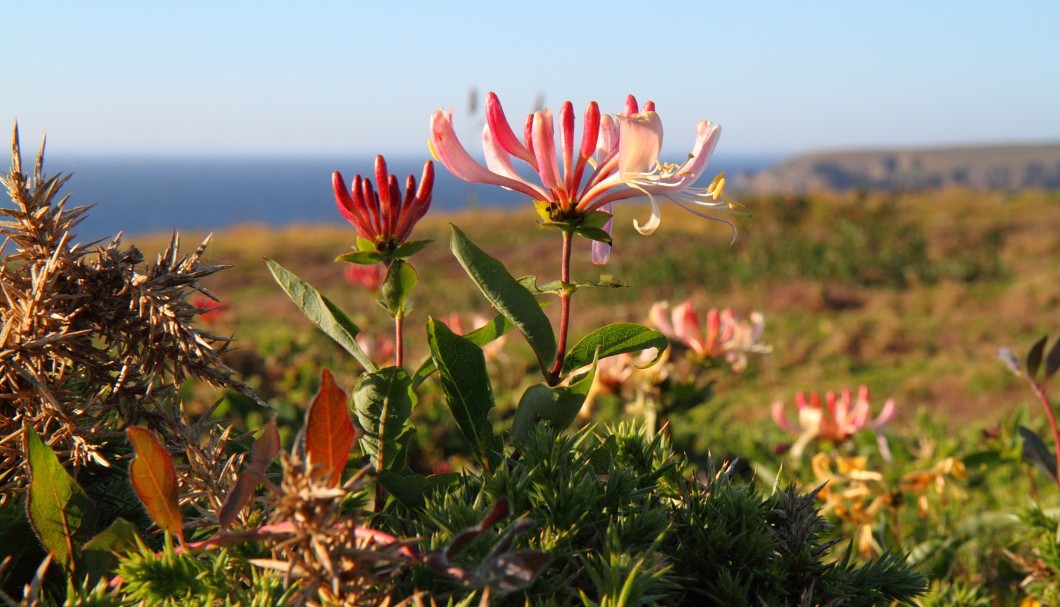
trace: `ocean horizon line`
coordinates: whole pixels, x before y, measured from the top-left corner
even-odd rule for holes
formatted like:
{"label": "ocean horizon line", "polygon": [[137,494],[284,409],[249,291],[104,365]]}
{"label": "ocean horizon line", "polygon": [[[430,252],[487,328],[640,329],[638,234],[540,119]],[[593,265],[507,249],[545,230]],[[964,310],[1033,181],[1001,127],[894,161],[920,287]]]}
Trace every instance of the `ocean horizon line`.
{"label": "ocean horizon line", "polygon": [[[355,174],[372,175],[374,155],[350,155],[346,157],[283,157],[237,156],[226,158],[203,156],[173,157],[114,157],[48,153],[45,158],[45,173],[71,175],[62,193],[70,195],[70,206],[93,205],[78,228],[78,241],[85,242],[109,237],[120,232],[138,234],[178,231],[215,231],[248,222],[277,227],[299,223],[318,224],[342,221],[335,207],[331,184],[332,171],[339,170],[349,182]],[[462,182],[436,163],[433,207],[452,212],[474,208],[506,208],[525,203],[527,196],[500,188]],[[707,169],[710,176],[722,171],[731,175],[757,172],[775,164],[775,156],[739,157],[716,154]],[[426,158],[387,156],[388,171],[401,179],[410,173],[419,179]]]}

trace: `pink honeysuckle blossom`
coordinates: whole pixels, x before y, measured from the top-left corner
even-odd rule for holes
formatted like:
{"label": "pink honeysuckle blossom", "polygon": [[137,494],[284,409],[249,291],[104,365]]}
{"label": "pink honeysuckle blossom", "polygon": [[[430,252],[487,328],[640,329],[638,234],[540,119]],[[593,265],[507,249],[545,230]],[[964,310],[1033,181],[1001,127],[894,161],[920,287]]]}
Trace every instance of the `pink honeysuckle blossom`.
{"label": "pink honeysuckle blossom", "polygon": [[[864,385],[860,385],[857,398],[853,400],[851,391],[847,389],[838,394],[832,391],[826,392],[824,407],[817,392],[810,393],[809,397],[800,392],[796,396],[796,405],[798,412],[798,424],[793,424],[784,413],[785,405],[781,400],[772,404],[771,411],[774,421],[784,430],[799,437],[792,449],[793,456],[798,457],[807,443],[812,440],[821,439],[829,440],[835,443],[842,443],[858,432],[866,429],[877,430],[892,421],[896,414],[896,405],[894,399],[888,399],[875,418],[870,418],[871,411],[869,389]],[[881,448],[886,445],[881,441]]]}
{"label": "pink honeysuckle blossom", "polygon": [[[522,141],[509,124],[496,94],[491,92],[485,101],[486,121],[482,138],[485,166],[472,158],[457,137],[450,112],[438,110],[431,116],[431,153],[457,177],[468,182],[496,185],[524,193],[533,199],[547,204],[551,221],[572,221],[598,210],[609,211],[611,203],[626,199],[644,197],[651,203],[651,217],[644,225],[634,220],[634,227],[642,234],[651,234],[660,224],[660,211],[656,197],[666,198],[700,216],[732,225],[730,221],[709,215],[699,209],[733,209],[734,205],[721,197],[725,177],[719,176],[706,188],[692,187],[701,176],[717,143],[721,128],[706,121],[699,121],[696,141],[687,161],[681,165],[662,164],[659,160],[664,128],[652,102],[646,103],[642,112],[632,94],[628,96],[624,114],[602,115],[596,102],[590,102],[584,115],[581,139],[575,151],[574,108],[568,100],[560,110],[559,146],[556,141],[553,113],[548,108],[531,113],[525,122]],[[537,175],[537,182],[529,181],[514,168],[513,157],[527,164]],[[606,261],[606,245],[594,246],[594,261]]]}
{"label": "pink honeysuckle blossom", "polygon": [[771,351],[770,347],[761,343],[764,321],[763,314],[752,311],[749,321],[738,320],[731,309],[720,310],[712,308],[707,312],[705,328],[700,323],[700,316],[690,301],[685,301],[671,311],[668,302],[662,301],[653,305],[649,313],[650,322],[665,336],[686,346],[698,357],[707,360],[725,359],[734,372],[739,372],[747,368],[747,353],[767,353]]}
{"label": "pink honeysuckle blossom", "polygon": [[379,251],[391,250],[407,240],[413,227],[426,213],[431,203],[434,178],[433,162],[426,161],[418,188],[414,177],[410,174],[406,181],[404,196],[399,188],[396,175],[389,175],[384,157],[379,154],[375,160],[375,174],[378,191],[374,189],[371,179],[355,175],[351,189],[347,190],[341,173],[336,170],[333,174],[332,183],[338,209],[342,214],[356,229],[361,238],[374,244]]}
{"label": "pink honeysuckle blossom", "polygon": [[379,290],[386,277],[386,268],[381,264],[364,265],[356,264],[349,264],[344,271],[344,277],[349,284],[362,287],[373,292]]}

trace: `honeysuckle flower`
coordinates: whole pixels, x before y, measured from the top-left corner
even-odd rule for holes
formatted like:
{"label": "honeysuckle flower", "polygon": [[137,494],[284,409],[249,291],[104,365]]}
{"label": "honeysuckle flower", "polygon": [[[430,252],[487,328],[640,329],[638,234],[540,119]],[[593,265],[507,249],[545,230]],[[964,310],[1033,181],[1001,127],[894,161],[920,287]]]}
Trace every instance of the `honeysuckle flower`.
{"label": "honeysuckle flower", "polygon": [[371,179],[356,174],[351,187],[348,191],[340,171],[334,171],[332,181],[337,207],[342,214],[356,229],[360,238],[372,244],[378,252],[391,252],[407,240],[413,227],[426,213],[431,203],[434,178],[433,162],[426,161],[418,187],[412,174],[407,177],[404,193],[399,189],[397,177],[388,173],[385,159],[379,154],[375,160],[375,175],[378,191],[374,188]]}
{"label": "honeysuckle flower", "polygon": [[362,287],[370,291],[378,291],[386,276],[386,270],[384,266],[380,264],[367,265],[349,264],[344,271],[344,277],[349,284]]}
{"label": "honeysuckle flower", "polygon": [[880,514],[886,509],[895,506],[893,495],[883,483],[883,475],[868,468],[868,459],[863,456],[832,458],[823,453],[818,453],[811,459],[811,468],[818,482],[823,484],[817,497],[825,503],[821,514],[833,514],[839,519],[856,527],[854,535],[857,539],[859,553],[866,558],[878,555],[881,550],[873,535],[873,526],[879,523]]}
{"label": "honeysuckle flower", "polygon": [[391,362],[396,351],[396,344],[393,338],[380,335],[373,337],[368,336],[364,333],[360,333],[355,338],[357,343],[365,353],[369,359],[378,364],[383,365],[387,364]]}
{"label": "honeysuckle flower", "polygon": [[[624,114],[601,115],[597,102],[590,102],[585,112],[580,142],[575,142],[573,105],[568,101],[561,106],[558,146],[556,140],[553,113],[548,108],[531,113],[525,122],[521,141],[510,125],[496,94],[491,92],[485,100],[486,122],[482,138],[485,166],[473,159],[457,138],[450,111],[438,110],[431,116],[431,153],[457,177],[468,182],[496,185],[524,193],[544,207],[551,221],[576,222],[598,210],[609,211],[611,202],[644,196],[651,203],[651,218],[644,224],[634,221],[635,228],[643,234],[651,234],[659,226],[660,212],[656,197],[667,198],[698,215],[732,225],[727,220],[709,215],[700,209],[732,209],[733,205],[721,197],[725,178],[716,178],[708,188],[693,188],[702,174],[718,140],[721,128],[706,121],[699,121],[696,141],[687,161],[681,165],[663,164],[659,160],[663,137],[662,123],[651,101],[641,111],[634,96],[628,95]],[[529,181],[514,168],[513,157],[527,164],[537,174],[537,182]],[[594,250],[594,262],[606,261],[606,249],[598,245]]]}
{"label": "honeysuckle flower", "polygon": [[[967,471],[962,461],[954,457],[948,457],[927,469],[917,470],[904,474],[900,481],[900,487],[903,492],[912,493],[917,496],[918,513],[921,518],[925,517],[929,510],[928,491],[933,487],[944,504],[947,499],[946,486],[947,477],[956,480],[964,480],[967,476]],[[962,492],[955,486],[951,485],[953,494],[959,498],[962,497]]]}
{"label": "honeysuckle flower", "polygon": [[758,312],[751,313],[749,321],[738,320],[731,309],[719,310],[711,308],[705,316],[706,327],[700,325],[700,316],[689,299],[671,310],[668,302],[658,302],[653,305],[649,313],[650,322],[665,336],[686,346],[697,356],[706,360],[725,359],[735,373],[747,368],[747,353],[767,353],[771,351],[770,347],[761,343],[764,321],[763,315]]}
{"label": "honeysuckle flower", "polygon": [[[773,420],[785,431],[799,436],[791,451],[794,457],[799,457],[806,444],[815,439],[826,439],[838,444],[844,442],[858,432],[866,429],[877,430],[891,422],[897,413],[894,399],[888,399],[875,418],[870,418],[871,410],[868,386],[861,385],[855,402],[850,389],[844,390],[839,394],[831,391],[826,393],[824,407],[816,391],[808,396],[801,392],[796,395],[796,404],[798,411],[798,425],[792,423],[785,414],[783,401],[774,402],[771,408]],[[880,442],[885,458],[889,455],[885,442]]]}

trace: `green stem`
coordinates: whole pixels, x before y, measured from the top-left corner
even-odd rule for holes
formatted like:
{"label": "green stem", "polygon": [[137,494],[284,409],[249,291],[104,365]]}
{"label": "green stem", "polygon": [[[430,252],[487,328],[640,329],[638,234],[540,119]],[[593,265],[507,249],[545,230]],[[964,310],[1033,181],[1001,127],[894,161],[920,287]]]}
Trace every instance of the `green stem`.
{"label": "green stem", "polygon": [[396,366],[402,367],[403,363],[403,312],[399,312],[394,316],[395,330],[395,348]]}

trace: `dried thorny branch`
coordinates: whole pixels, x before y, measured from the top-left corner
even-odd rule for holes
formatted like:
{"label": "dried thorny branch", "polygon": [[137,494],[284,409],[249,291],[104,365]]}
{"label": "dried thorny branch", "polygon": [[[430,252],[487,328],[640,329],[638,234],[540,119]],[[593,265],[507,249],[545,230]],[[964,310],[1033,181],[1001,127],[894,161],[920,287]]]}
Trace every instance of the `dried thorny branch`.
{"label": "dried thorny branch", "polygon": [[179,384],[190,378],[253,395],[219,359],[230,340],[203,331],[192,321],[199,311],[188,299],[194,293],[213,297],[198,281],[226,267],[201,263],[209,237],[191,255],[181,255],[177,233],[153,263],[144,263],[144,255],[134,246],[122,247],[120,234],[107,242],[75,243],[74,229],[89,207],[67,208],[68,196],[59,197],[68,175],[46,176],[43,169],[43,142],[30,176],[23,169],[17,126],[13,133],[11,171],[0,177],[13,205],[0,208],[0,233],[4,238],[0,266],[0,505],[27,482],[23,429],[31,425],[62,458],[77,468],[89,462],[108,465],[106,445],[128,425],[144,423],[159,432],[173,451],[203,448],[200,433],[190,430],[176,395]]}

